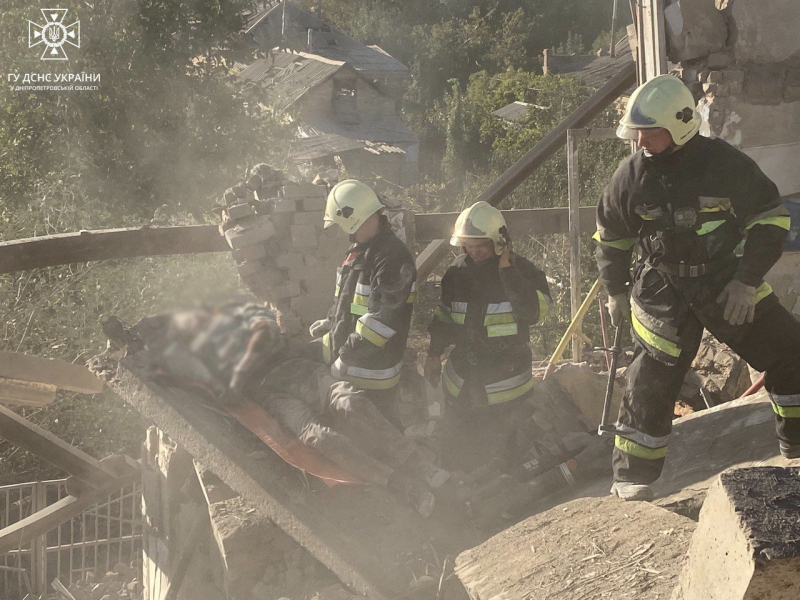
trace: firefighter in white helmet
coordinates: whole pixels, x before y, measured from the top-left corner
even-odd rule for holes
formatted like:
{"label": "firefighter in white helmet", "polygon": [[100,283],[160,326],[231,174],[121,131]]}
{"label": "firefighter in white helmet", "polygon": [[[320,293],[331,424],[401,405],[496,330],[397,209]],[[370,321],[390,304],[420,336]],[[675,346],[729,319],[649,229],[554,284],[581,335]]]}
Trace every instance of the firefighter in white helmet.
{"label": "firefighter in white helmet", "polygon": [[352,245],[337,273],[334,302],[326,319],[314,323],[310,330],[312,336],[321,340],[325,362],[331,365],[331,373],[339,379],[350,382],[358,389],[367,390],[378,407],[394,425],[400,426],[396,405],[398,385],[413,310],[416,274],[414,259],[405,245],[392,231],[387,219],[382,213],[384,207],[373,190],[367,184],[351,179],[337,183],[329,192],[324,218],[324,227],[339,226],[350,236]]}
{"label": "firefighter in white helmet", "polygon": [[[431,340],[425,367],[426,378],[435,386],[442,379],[447,404],[445,410],[446,431],[443,451],[446,469],[473,467],[492,458],[513,458],[505,455],[507,437],[528,411],[525,401],[533,387],[529,327],[545,318],[551,299],[545,274],[529,261],[513,252],[506,224],[501,212],[486,202],[477,202],[461,213],[457,220],[450,243],[464,251],[449,267],[442,280],[440,301],[429,329]],[[453,347],[443,368],[442,357],[449,346]]]}
{"label": "firefighter in white helmet", "polygon": [[[705,328],[759,371],[766,371],[765,386],[773,401],[781,452],[787,457],[800,457],[800,325],[782,305],[763,278],[782,254],[782,245],[790,227],[790,218],[775,185],[749,157],[719,138],[711,139],[698,135],[701,123],[691,91],[677,78],[663,74],[641,85],[631,96],[617,132],[620,138],[635,140],[640,150],[622,162],[602,194],[597,211],[597,261],[602,282],[609,296],[609,309],[615,326],[629,315],[635,344],[633,361],[626,372],[627,390],[618,418],[613,464],[615,482],[611,492],[628,500],[650,500],[653,495],[649,485],[660,476],[666,455],[675,400],[697,351]],[[631,278],[631,252],[638,244],[639,261]],[[743,255],[738,258],[733,250],[745,239]]]}

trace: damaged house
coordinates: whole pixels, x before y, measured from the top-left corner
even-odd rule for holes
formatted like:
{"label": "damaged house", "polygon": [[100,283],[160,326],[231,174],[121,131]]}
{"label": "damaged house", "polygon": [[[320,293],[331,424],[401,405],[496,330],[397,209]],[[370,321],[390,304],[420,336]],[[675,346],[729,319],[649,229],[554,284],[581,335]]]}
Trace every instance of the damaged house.
{"label": "damaged house", "polygon": [[316,171],[337,165],[337,158],[350,176],[375,180],[391,186],[409,187],[418,181],[419,139],[403,121],[399,108],[401,98],[410,80],[410,73],[404,65],[378,47],[363,45],[328,25],[318,17],[287,2],[274,6],[251,18],[239,43],[251,49],[259,49],[268,54],[248,65],[238,65],[240,80],[259,82],[268,90],[271,110],[286,114],[296,128],[296,142],[293,146],[291,158],[301,167]]}

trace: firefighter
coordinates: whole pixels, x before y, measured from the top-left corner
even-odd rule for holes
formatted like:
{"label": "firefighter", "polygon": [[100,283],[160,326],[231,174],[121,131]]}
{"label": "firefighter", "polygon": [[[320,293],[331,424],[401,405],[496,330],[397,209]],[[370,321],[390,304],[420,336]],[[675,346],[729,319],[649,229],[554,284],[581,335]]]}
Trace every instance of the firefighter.
{"label": "firefighter", "polygon": [[416,269],[413,257],[405,245],[392,231],[383,211],[384,206],[370,187],[356,180],[345,180],[335,185],[329,193],[324,218],[324,228],[339,225],[349,236],[352,244],[337,274],[334,301],[327,318],[313,324],[310,329],[312,337],[321,339],[324,361],[330,365],[332,375],[366,391],[379,409],[395,426],[401,427],[396,405],[398,388],[415,296]]}
{"label": "firefighter", "polygon": [[[653,495],[649,485],[660,476],[666,455],[674,404],[700,343],[704,327],[759,371],[765,372],[765,386],[773,402],[781,454],[789,458],[800,458],[800,324],[781,305],[764,277],[781,255],[783,242],[791,225],[775,184],[767,178],[752,159],[722,140],[697,136],[701,121],[691,92],[679,79],[663,74],[640,86],[631,96],[617,132],[618,137],[637,141],[639,150],[621,163],[603,193],[597,209],[597,261],[602,281],[609,296],[608,308],[615,326],[630,314],[635,346],[633,361],[626,373],[627,389],[618,419],[613,460],[614,480],[611,492],[626,500],[650,500]],[[638,244],[638,258],[633,279],[630,270],[632,249]],[[741,258],[733,252],[744,239]]]}
{"label": "firefighter", "polygon": [[[442,279],[441,299],[429,328],[430,345],[425,364],[425,376],[434,387],[442,378],[446,400],[443,456],[445,468],[465,468],[497,457],[510,459],[506,452],[508,436],[529,412],[525,399],[533,388],[529,327],[545,318],[551,300],[545,274],[526,259],[513,252],[505,221],[500,211],[485,202],[477,202],[459,215],[450,244],[463,249],[463,253],[450,266]],[[442,357],[449,345],[453,347],[442,370]]]}

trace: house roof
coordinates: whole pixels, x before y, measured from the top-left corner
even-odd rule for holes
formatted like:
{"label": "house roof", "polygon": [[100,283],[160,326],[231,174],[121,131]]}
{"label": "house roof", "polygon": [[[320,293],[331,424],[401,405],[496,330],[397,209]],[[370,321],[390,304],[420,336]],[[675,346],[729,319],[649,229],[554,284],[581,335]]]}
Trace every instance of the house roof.
{"label": "house roof", "polygon": [[360,149],[378,155],[382,154],[405,153],[404,147],[419,143],[418,137],[405,124],[399,116],[362,117],[358,124],[344,124],[324,116],[314,115],[296,123],[299,139],[292,144],[291,158],[296,161],[303,161]]}
{"label": "house roof", "polygon": [[301,162],[356,150],[364,150],[375,155],[390,154],[406,154],[402,148],[390,144],[378,143],[367,140],[356,140],[337,134],[325,134],[318,136],[300,139],[292,144],[291,158],[296,161]]}
{"label": "house roof", "polygon": [[515,101],[510,104],[503,107],[492,112],[492,115],[501,119],[514,123],[519,122],[527,116],[531,108],[535,108],[540,109],[545,108],[538,105],[520,101]]}
{"label": "house roof", "polygon": [[606,56],[576,55],[556,55],[545,51],[544,73],[559,74],[578,78],[583,85],[593,88],[599,88],[615,75],[628,63],[633,61],[628,37],[624,35],[615,45],[616,57]]}
{"label": "house roof", "polygon": [[[268,49],[278,46],[300,51],[310,51],[326,58],[346,63],[360,73],[371,79],[408,78],[410,74],[407,67],[377,46],[367,46],[356,41],[340,31],[332,27],[311,13],[287,1],[285,19],[286,27],[282,34],[284,20],[283,4],[277,4],[253,16],[247,21],[243,36],[243,41],[264,49]],[[311,48],[309,48],[309,29],[311,33]]]}
{"label": "house roof", "polygon": [[371,117],[362,115],[358,123],[354,124],[345,124],[324,115],[306,115],[303,120],[297,122],[298,133],[301,138],[310,138],[327,134],[336,134],[346,138],[357,140],[367,140],[378,143],[399,144],[414,144],[419,143],[419,138],[403,121],[399,115],[390,116],[382,115]]}
{"label": "house roof", "polygon": [[285,110],[307,93],[308,91],[321,84],[341,70],[349,68],[342,62],[304,53],[274,52],[269,57],[257,60],[243,69],[238,76],[241,80],[259,82],[266,86],[274,110]]}

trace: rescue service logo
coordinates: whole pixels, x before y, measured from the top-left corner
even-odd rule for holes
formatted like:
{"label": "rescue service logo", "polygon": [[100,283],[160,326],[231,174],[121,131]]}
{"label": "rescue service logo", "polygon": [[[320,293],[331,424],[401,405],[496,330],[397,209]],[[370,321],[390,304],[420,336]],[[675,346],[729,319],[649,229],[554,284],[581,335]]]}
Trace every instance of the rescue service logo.
{"label": "rescue service logo", "polygon": [[80,49],[80,21],[78,20],[71,24],[65,25],[68,9],[40,9],[45,21],[44,25],[28,20],[29,48],[35,47],[44,44],[41,60],[69,60],[64,46],[68,44]]}

